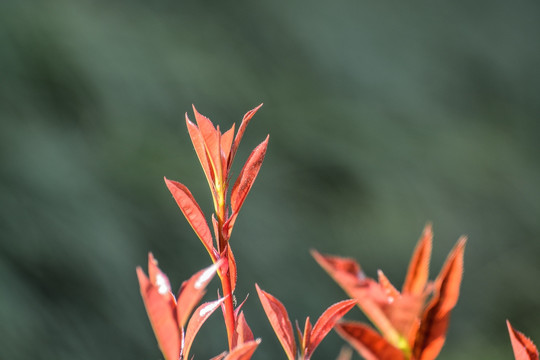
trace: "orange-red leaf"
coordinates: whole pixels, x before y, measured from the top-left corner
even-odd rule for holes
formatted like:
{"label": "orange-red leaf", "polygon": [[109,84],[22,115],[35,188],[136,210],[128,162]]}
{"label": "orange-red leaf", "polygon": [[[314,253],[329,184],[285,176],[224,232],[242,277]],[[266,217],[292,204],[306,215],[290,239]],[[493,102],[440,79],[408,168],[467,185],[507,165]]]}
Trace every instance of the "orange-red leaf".
{"label": "orange-red leaf", "polygon": [[232,189],[231,196],[231,208],[233,213],[237,214],[241,207],[255,180],[264,159],[268,144],[269,136],[253,150],[241,171],[241,172]]}
{"label": "orange-red leaf", "polygon": [[417,295],[423,294],[429,275],[429,266],[431,255],[433,234],[431,225],[429,224],[424,227],[423,233],[415,249],[411,260],[403,287],[401,292]]}
{"label": "orange-red leaf", "polygon": [[309,337],[309,343],[305,349],[306,358],[309,359],[316,348],[324,338],[332,329],[337,322],[349,311],[356,305],[357,301],[353,299],[341,301],[329,307],[319,318],[313,327],[313,328]]}
{"label": "orange-red leaf", "polygon": [[223,360],[250,360],[257,347],[261,343],[260,338],[252,341],[245,343],[237,347],[230,352]]}
{"label": "orange-red leaf", "polygon": [[207,156],[212,166],[216,179],[222,179],[221,154],[221,147],[220,132],[215,128],[210,120],[206,117],[202,115],[196,110],[195,106],[193,106],[193,109],[198,127],[201,134],[204,140],[206,151]]}
{"label": "orange-red leaf", "polygon": [[438,277],[435,282],[435,293],[426,310],[423,315],[420,327],[418,330],[413,350],[414,358],[418,360],[431,360],[436,358],[440,351],[444,343],[450,319],[450,313],[452,309],[456,304],[458,299],[463,269],[463,258],[466,238],[462,237],[449,255]]}
{"label": "orange-red leaf", "polygon": [[167,186],[187,220],[207,250],[213,260],[216,261],[216,252],[213,247],[212,240],[212,236],[204,215],[198,204],[191,193],[188,188],[181,183],[164,178],[165,182]]}
{"label": "orange-red leaf", "polygon": [[289,360],[294,360],[296,356],[296,345],[291,322],[284,306],[281,302],[270,294],[260,289],[256,283],[256,288],[262,305],[265,312],[274,331],[287,355]]}
{"label": "orange-red leaf", "polygon": [[215,192],[214,185],[215,178],[212,170],[211,169],[211,165],[207,156],[203,137],[198,127],[193,123],[189,119],[186,112],[186,123],[190,137],[197,155],[206,177],[209,184],[210,188],[213,193]]}
{"label": "orange-red leaf", "polygon": [[374,330],[365,324],[354,322],[340,322],[335,327],[336,332],[352,346],[356,349],[359,354],[367,360],[405,360],[404,356],[401,351],[389,343]]}
{"label": "orange-red leaf", "polygon": [[226,172],[228,169],[228,165],[230,154],[232,143],[234,139],[235,124],[233,124],[233,126],[221,136],[221,149],[222,167]]}
{"label": "orange-red leaf", "polygon": [[231,290],[233,294],[234,292],[236,287],[237,281],[237,268],[236,261],[234,257],[234,255],[230,246],[230,244],[227,244],[228,258],[228,262],[229,276],[231,283]]}
{"label": "orange-red leaf", "polygon": [[506,321],[509,333],[514,354],[516,360],[539,360],[539,353],[536,347],[532,341],[526,336],[522,333],[518,331],[513,328],[508,320]]}
{"label": "orange-red leaf", "polygon": [[153,329],[159,346],[166,360],[176,360],[179,358],[181,349],[182,333],[178,326],[175,314],[175,305],[174,298],[170,292],[162,284],[159,274],[157,277],[158,281],[157,284],[153,284],[140,267],[137,267],[137,274],[139,282],[141,295],[151,324]]}
{"label": "orange-red leaf", "polygon": [[241,311],[237,317],[236,322],[236,327],[235,332],[233,336],[233,346],[235,347],[254,340],[254,337],[252,332],[245,319],[243,311]]}
{"label": "orange-red leaf", "polygon": [[230,169],[231,166],[237,151],[242,138],[247,126],[254,115],[263,104],[261,103],[260,105],[253,109],[247,112],[244,116],[233,143],[230,154],[229,159],[228,168]]}
{"label": "orange-red leaf", "polygon": [[225,298],[222,298],[211,302],[204,303],[197,308],[193,314],[187,326],[185,336],[185,340],[183,352],[183,357],[188,360],[190,350],[196,335],[199,330],[204,323],[210,316],[221,304]]}
{"label": "orange-red leaf", "polygon": [[206,268],[199,271],[188,280],[183,282],[179,291],[177,299],[177,318],[179,325],[183,328],[187,322],[192,311],[199,303],[206,291],[207,284],[211,281],[215,274],[221,263],[221,259],[218,262]]}

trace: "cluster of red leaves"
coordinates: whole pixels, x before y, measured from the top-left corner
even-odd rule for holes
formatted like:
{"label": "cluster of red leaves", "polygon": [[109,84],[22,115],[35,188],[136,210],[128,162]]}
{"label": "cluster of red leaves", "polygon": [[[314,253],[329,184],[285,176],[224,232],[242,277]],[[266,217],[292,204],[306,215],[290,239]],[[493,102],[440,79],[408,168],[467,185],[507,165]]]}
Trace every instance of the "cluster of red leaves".
{"label": "cluster of red leaves", "polygon": [[413,254],[401,292],[394,287],[380,269],[377,281],[366,276],[362,271],[359,264],[352,259],[326,255],[313,251],[314,258],[347,293],[350,297],[357,300],[358,305],[379,331],[378,332],[366,324],[355,322],[342,322],[336,325],[335,330],[346,340],[367,360],[398,360],[403,359],[426,360],[435,359],[443,346],[450,318],[450,314],[458,299],[463,267],[463,257],[466,238],[461,238],[448,257],[440,273],[434,282],[428,281],[429,267],[432,245],[432,230],[429,224],[425,229]]}
{"label": "cluster of red leaves", "polygon": [[295,360],[297,355],[297,348],[299,351],[299,360],[309,360],[317,347],[324,338],[332,329],[337,322],[356,304],[356,300],[345,300],[337,303],[326,309],[316,322],[313,327],[308,316],[306,320],[303,334],[297,322],[296,324],[299,346],[297,347],[291,322],[285,307],[278,299],[256,286],[260,301],[274,331],[287,355],[288,360]]}
{"label": "cluster of red leaves", "polygon": [[522,333],[518,331],[513,328],[507,319],[507,325],[515,358],[517,360],[539,360],[539,353],[536,347],[532,341]]}

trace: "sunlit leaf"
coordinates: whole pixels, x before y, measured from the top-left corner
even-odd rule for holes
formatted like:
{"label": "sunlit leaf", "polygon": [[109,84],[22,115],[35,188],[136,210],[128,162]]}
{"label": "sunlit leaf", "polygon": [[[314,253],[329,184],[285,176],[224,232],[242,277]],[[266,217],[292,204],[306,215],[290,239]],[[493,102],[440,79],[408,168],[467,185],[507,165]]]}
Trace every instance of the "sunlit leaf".
{"label": "sunlit leaf", "polygon": [[223,360],[250,360],[257,347],[261,342],[260,338],[252,341],[245,343],[237,347],[230,352]]}
{"label": "sunlit leaf", "polygon": [[444,343],[450,319],[450,312],[457,302],[459,293],[463,270],[463,257],[466,240],[466,238],[462,237],[449,255],[438,277],[435,282],[435,293],[423,315],[417,334],[413,350],[413,354],[416,360],[431,360],[437,357]]}
{"label": "sunlit leaf", "polygon": [[532,341],[526,336],[522,333],[518,331],[513,328],[508,320],[506,321],[509,333],[514,354],[516,360],[539,360],[539,353],[536,347]]}
{"label": "sunlit leaf", "polygon": [[374,330],[365,324],[354,322],[341,322],[335,325],[336,332],[348,342],[352,346],[356,349],[359,354],[367,360],[404,360],[405,358],[401,351],[389,343],[380,335]]}
{"label": "sunlit leaf", "polygon": [[193,123],[189,119],[186,112],[186,123],[190,137],[192,141],[195,150],[198,158],[202,167],[212,192],[215,193],[215,189],[214,184],[215,180],[213,171],[211,169],[211,165],[206,153],[206,150],[203,137],[198,127]]}
{"label": "sunlit leaf", "polygon": [[166,291],[165,287],[161,287],[152,283],[141,268],[137,266],[137,274],[139,282],[141,295],[151,324],[157,340],[160,349],[166,360],[177,360],[180,355],[182,336],[183,335],[176,320],[174,299],[171,293]]}
{"label": "sunlit leaf", "polygon": [[215,174],[216,182],[220,180],[216,179],[222,179],[221,152],[221,146],[220,133],[214,126],[210,120],[206,117],[202,115],[196,110],[195,106],[193,106],[195,117],[199,130],[204,140],[206,151],[207,156],[210,161],[213,170]]}
{"label": "sunlit leaf", "polygon": [[235,332],[233,338],[233,346],[238,346],[251,341],[254,340],[253,333],[248,325],[243,312],[241,311],[236,319],[236,327]]}
{"label": "sunlit leaf", "polygon": [[221,136],[221,153],[222,167],[224,171],[228,171],[228,162],[229,160],[232,143],[234,139],[235,124],[233,124],[233,126]]}
{"label": "sunlit leaf", "polygon": [[183,352],[184,358],[188,359],[190,349],[197,333],[201,327],[204,323],[210,316],[221,304],[225,298],[222,298],[217,300],[210,302],[205,303],[199,306],[194,312],[188,323],[186,330],[185,336],[185,340]]}
{"label": "sunlit leaf", "polygon": [[268,293],[260,289],[256,283],[256,288],[262,305],[271,325],[283,348],[284,349],[289,360],[294,360],[296,356],[296,345],[293,332],[292,325],[286,310],[282,303],[277,299]]}
{"label": "sunlit leaf", "polygon": [[254,115],[263,104],[261,103],[260,105],[253,109],[247,112],[244,116],[233,143],[230,154],[228,168],[230,169],[235,156],[242,138],[247,126]]}
{"label": "sunlit leaf", "polygon": [[267,135],[267,138],[253,150],[241,171],[231,191],[231,208],[234,214],[238,213],[257,176],[265,156],[269,138]]}
{"label": "sunlit leaf", "polygon": [[183,328],[187,322],[192,311],[200,302],[206,291],[206,287],[212,279],[221,263],[221,260],[214,264],[196,273],[188,280],[183,282],[179,291],[177,298],[177,317],[179,325]]}
{"label": "sunlit leaf", "polygon": [[213,260],[216,261],[216,252],[213,247],[212,240],[212,236],[204,215],[198,204],[191,193],[188,188],[181,183],[164,178],[166,184],[182,212],[205,247]]}
{"label": "sunlit leaf", "polygon": [[419,295],[423,294],[429,275],[429,266],[432,248],[432,240],[433,236],[431,224],[428,224],[424,229],[421,237],[414,251],[403,286],[402,291],[404,293]]}
{"label": "sunlit leaf", "polygon": [[329,307],[319,318],[313,327],[310,336],[309,344],[305,350],[306,357],[310,358],[316,348],[324,338],[332,329],[337,322],[349,311],[356,305],[357,301],[353,299],[341,301]]}

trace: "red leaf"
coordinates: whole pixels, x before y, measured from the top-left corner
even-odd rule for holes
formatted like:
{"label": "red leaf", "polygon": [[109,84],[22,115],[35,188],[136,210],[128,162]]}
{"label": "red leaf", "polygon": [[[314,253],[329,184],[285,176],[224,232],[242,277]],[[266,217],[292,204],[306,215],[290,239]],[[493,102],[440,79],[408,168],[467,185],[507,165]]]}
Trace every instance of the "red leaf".
{"label": "red leaf", "polygon": [[188,280],[182,283],[177,299],[177,318],[179,325],[183,328],[187,322],[192,311],[199,303],[206,291],[207,284],[211,281],[222,261],[221,260],[206,268],[201,270],[195,274]]}
{"label": "red leaf", "polygon": [[186,331],[183,355],[184,359],[188,359],[190,349],[197,333],[201,327],[204,323],[210,316],[221,304],[225,298],[221,298],[221,299],[210,302],[204,303],[197,308],[189,321]]}
{"label": "red leaf", "polygon": [[384,274],[382,270],[378,270],[378,280],[379,284],[382,288],[387,296],[392,299],[396,299],[397,298],[401,295],[399,291],[393,286],[389,280]]}
{"label": "red leaf", "polygon": [[314,258],[345,291],[350,297],[356,299],[360,308],[382,333],[387,340],[396,345],[400,343],[402,337],[394,327],[387,315],[383,311],[382,306],[388,303],[388,297],[382,287],[372,279],[366,277],[358,264],[353,260],[349,258],[343,258],[335,256],[323,255],[314,250],[311,251]]}
{"label": "red leaf", "polygon": [[231,151],[229,158],[228,168],[229,170],[231,166],[237,151],[242,138],[247,126],[254,115],[263,104],[261,103],[260,105],[246,113],[243,118],[240,126],[237,133],[232,146]]}
{"label": "red leaf", "polygon": [[222,180],[221,153],[221,148],[220,132],[215,128],[210,120],[206,117],[202,115],[196,110],[195,106],[193,106],[193,109],[198,127],[201,134],[204,140],[206,151],[207,156],[210,161],[213,170],[215,175],[216,182]]}
{"label": "red leaf", "polygon": [[527,337],[522,333],[518,331],[513,328],[507,319],[507,325],[515,358],[517,360],[539,360],[539,354],[537,349],[533,342]]}
{"label": "red leaf", "polygon": [[319,318],[313,327],[309,339],[309,344],[305,350],[306,358],[309,359],[316,348],[324,338],[332,329],[336,323],[338,321],[349,311],[356,305],[357,301],[352,299],[341,301],[329,307]]}
{"label": "red leaf", "polygon": [[252,341],[245,343],[237,347],[233,350],[223,360],[250,360],[257,347],[261,343],[260,338]]}
{"label": "red leaf", "polygon": [[424,314],[419,328],[417,334],[413,350],[413,355],[416,360],[431,360],[436,358],[440,351],[444,343],[450,318],[450,312],[457,302],[458,299],[463,269],[463,258],[466,238],[462,237],[449,255],[442,270],[435,282],[435,293]]}
{"label": "red leaf", "polygon": [[423,233],[414,251],[402,290],[403,293],[408,293],[418,295],[423,294],[429,275],[429,266],[431,255],[433,234],[431,225],[429,224],[424,227]]}
{"label": "red leaf", "polygon": [[245,319],[244,313],[240,312],[236,319],[236,327],[235,332],[233,338],[233,346],[235,347],[254,340],[254,337],[252,332]]}
{"label": "red leaf", "polygon": [[213,172],[210,165],[209,160],[206,154],[206,150],[203,137],[198,127],[189,120],[187,113],[186,114],[186,123],[190,137],[199,160],[211,189],[212,193],[215,193],[214,182],[215,180]]}
{"label": "red leaf", "polygon": [[269,138],[269,135],[265,140],[255,148],[249,157],[241,171],[241,172],[232,189],[231,196],[231,208],[233,213],[237,214],[239,211],[243,203],[253,184],[263,162],[267,147]]}
{"label": "red leaf", "polygon": [[367,360],[401,360],[405,359],[401,351],[389,343],[374,330],[367,325],[355,322],[340,322],[335,327],[336,332],[352,346],[356,349],[359,354]]}
{"label": "red leaf", "polygon": [[268,293],[260,289],[256,283],[256,288],[262,305],[271,325],[288,357],[289,360],[294,360],[296,356],[296,346],[292,326],[286,310],[282,303],[277,299]]}
{"label": "red leaf", "polygon": [[236,261],[234,257],[233,253],[231,249],[230,244],[227,244],[228,258],[229,272],[229,276],[231,283],[231,292],[234,293],[236,287],[237,281],[237,270]]}
{"label": "red leaf", "polygon": [[211,233],[202,211],[188,188],[181,183],[164,178],[166,184],[181,210],[186,218],[214,261],[216,260],[216,252],[213,246]]}
{"label": "red leaf", "polygon": [[222,168],[226,170],[228,173],[228,166],[230,154],[232,143],[234,139],[235,124],[233,124],[233,126],[221,136],[221,142],[220,146],[221,148]]}
{"label": "red leaf", "polygon": [[140,267],[137,267],[137,274],[139,282],[141,295],[151,324],[153,329],[159,346],[166,360],[176,360],[180,357],[182,333],[178,326],[176,319],[174,298],[171,293],[165,290],[165,287],[153,284]]}

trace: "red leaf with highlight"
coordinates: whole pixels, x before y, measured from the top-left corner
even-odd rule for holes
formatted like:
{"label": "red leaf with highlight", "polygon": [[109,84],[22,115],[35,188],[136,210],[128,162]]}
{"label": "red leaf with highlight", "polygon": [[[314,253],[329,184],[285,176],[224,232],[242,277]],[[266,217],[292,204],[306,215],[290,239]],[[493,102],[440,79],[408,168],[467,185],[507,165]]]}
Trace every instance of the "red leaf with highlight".
{"label": "red leaf with highlight", "polygon": [[313,327],[309,339],[309,343],[305,351],[306,357],[309,359],[316,348],[324,338],[332,329],[337,322],[349,311],[356,305],[357,301],[352,299],[341,301],[329,307],[319,318]]}
{"label": "red leaf with highlight", "polygon": [[452,309],[456,304],[458,299],[463,270],[463,258],[466,238],[462,237],[449,255],[442,270],[435,282],[435,293],[424,314],[419,328],[417,334],[413,350],[413,355],[416,360],[431,360],[436,358],[440,351],[444,343],[450,319],[450,313]]}
{"label": "red leaf with highlight", "polygon": [[429,266],[432,248],[432,240],[433,236],[431,224],[428,224],[424,229],[421,237],[414,251],[408,270],[405,281],[403,285],[402,292],[411,294],[420,295],[424,292],[429,275]]}
{"label": "red leaf with highlight", "polygon": [[365,324],[354,322],[340,322],[335,327],[336,332],[352,346],[356,349],[359,354],[367,360],[404,360],[405,358],[401,351],[389,343],[374,330]]}
{"label": "red leaf with highlight", "polygon": [[193,109],[198,127],[201,134],[204,140],[207,156],[210,161],[213,170],[215,174],[215,179],[222,179],[221,154],[221,144],[220,133],[214,126],[210,120],[206,117],[202,115],[196,110],[195,106],[193,106]]}
{"label": "red leaf with highlight", "polygon": [[265,312],[274,331],[287,355],[289,360],[294,360],[296,356],[296,346],[292,326],[286,310],[282,303],[277,299],[268,293],[260,289],[256,283],[256,288],[262,305]]}
{"label": "red leaf with highlight", "polygon": [[167,186],[187,220],[207,250],[214,262],[216,258],[216,252],[213,247],[212,236],[204,215],[198,204],[187,187],[181,183],[164,178]]}
{"label": "red leaf with highlight", "polygon": [[231,149],[232,143],[234,139],[234,136],[235,126],[233,123],[233,126],[226,132],[221,136],[221,149],[222,167],[224,171],[228,172],[228,165]]}
{"label": "red leaf with highlight", "polygon": [[247,126],[254,115],[263,104],[261,103],[260,105],[253,109],[247,112],[244,116],[235,138],[232,146],[231,151],[229,158],[228,168],[230,169],[235,156],[242,138]]}
{"label": "red leaf with highlight", "polygon": [[153,329],[159,346],[166,360],[177,360],[180,355],[182,333],[178,326],[176,319],[174,298],[171,293],[167,291],[165,287],[153,284],[140,267],[137,267],[137,274],[139,282],[141,295],[151,324]]}
{"label": "red leaf with highlight", "polygon": [[237,347],[233,350],[223,360],[250,360],[257,347],[261,343],[260,338],[252,341],[245,343]]}
{"label": "red leaf with highlight", "polygon": [[249,157],[241,171],[241,172],[232,189],[231,196],[231,208],[233,213],[237,214],[241,207],[255,180],[263,162],[267,148],[269,137],[268,135],[265,140],[255,148]]}
{"label": "red leaf with highlight", "polygon": [[188,325],[186,329],[185,340],[183,352],[183,357],[188,360],[189,354],[194,339],[201,327],[204,323],[210,316],[221,304],[225,298],[222,298],[211,302],[204,303],[197,308],[189,321]]}
{"label": "red leaf with highlight", "polygon": [[206,149],[204,142],[204,139],[198,127],[193,123],[189,119],[186,112],[186,123],[190,137],[197,155],[206,177],[213,194],[215,192],[214,185],[215,178],[212,170],[211,169],[211,165],[207,156]]}
{"label": "red leaf with highlight", "polygon": [[539,353],[536,347],[532,341],[526,336],[522,333],[518,331],[513,328],[508,320],[506,321],[509,333],[514,354],[516,360],[539,360]]}
{"label": "red leaf with highlight", "polygon": [[183,282],[179,291],[177,299],[177,318],[179,325],[183,328],[187,322],[192,311],[199,303],[206,292],[206,287],[214,276],[222,261],[221,260],[206,268],[201,270],[195,274],[188,280]]}

